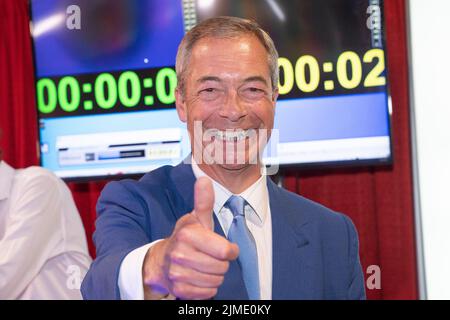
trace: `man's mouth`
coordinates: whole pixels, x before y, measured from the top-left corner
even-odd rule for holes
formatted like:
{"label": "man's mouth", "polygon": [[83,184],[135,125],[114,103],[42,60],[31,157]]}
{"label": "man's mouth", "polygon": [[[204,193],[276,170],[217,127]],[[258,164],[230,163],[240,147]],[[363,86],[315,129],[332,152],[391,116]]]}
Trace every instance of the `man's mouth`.
{"label": "man's mouth", "polygon": [[217,139],[221,141],[230,142],[234,142],[241,141],[245,139],[250,137],[250,133],[253,131],[252,129],[248,130],[244,130],[241,129],[237,130],[215,130],[214,134],[215,139]]}

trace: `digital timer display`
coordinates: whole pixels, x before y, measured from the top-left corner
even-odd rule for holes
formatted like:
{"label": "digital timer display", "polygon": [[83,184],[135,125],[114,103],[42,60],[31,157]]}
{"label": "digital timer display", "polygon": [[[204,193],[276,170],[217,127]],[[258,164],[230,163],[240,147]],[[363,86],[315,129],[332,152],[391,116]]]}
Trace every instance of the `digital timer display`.
{"label": "digital timer display", "polygon": [[41,164],[63,178],[70,179],[100,177],[121,174],[141,174],[165,164],[176,164],[190,154],[190,141],[184,124],[179,120],[175,107],[175,90],[176,86],[175,59],[178,46],[185,33],[197,23],[211,17],[226,15],[253,19],[271,35],[279,54],[279,94],[274,120],[279,140],[274,154],[265,155],[265,163],[277,162],[281,165],[301,165],[347,163],[389,162],[391,157],[388,75],[384,42],[383,0],[284,0],[270,1],[248,0],[207,1],[193,0],[64,0],[54,1],[31,0],[31,12],[36,80],[36,99],[39,121]]}
{"label": "digital timer display", "polygon": [[152,69],[118,72],[111,73],[107,72],[93,75],[71,76],[66,76],[58,78],[42,78],[37,81],[36,88],[38,110],[43,118],[57,116],[63,116],[67,114],[78,115],[95,114],[99,113],[128,111],[132,108],[140,110],[161,109],[172,107],[175,101],[174,92],[177,83],[176,74],[173,68],[166,67],[161,69]]}
{"label": "digital timer display", "polygon": [[323,94],[328,91],[333,91],[352,90],[360,88],[370,88],[384,86],[386,85],[385,69],[384,50],[380,49],[369,49],[362,57],[355,52],[351,51],[346,51],[340,54],[335,61],[328,61],[320,63],[317,58],[311,55],[303,55],[298,58],[294,65],[289,59],[283,57],[279,58],[279,65],[282,79],[279,85],[279,89],[280,95],[288,95],[295,91],[305,94]]}
{"label": "digital timer display", "polygon": [[[42,78],[37,81],[36,88],[38,110],[43,118],[51,116],[62,116],[66,113],[75,115],[86,114],[106,113],[110,110],[114,112],[140,110],[173,108],[175,100],[174,93],[177,81],[174,68],[167,67],[159,69],[150,69],[109,73],[105,72],[96,75],[68,76],[56,78]],[[384,50],[380,49],[370,49],[362,57],[353,51],[347,51],[340,54],[335,62],[324,62],[320,64],[318,59],[311,55],[301,55],[294,64],[288,58],[279,57],[280,79],[278,84],[280,99],[296,96],[320,96],[341,91],[359,92],[376,87],[384,87],[386,83],[385,71]]]}

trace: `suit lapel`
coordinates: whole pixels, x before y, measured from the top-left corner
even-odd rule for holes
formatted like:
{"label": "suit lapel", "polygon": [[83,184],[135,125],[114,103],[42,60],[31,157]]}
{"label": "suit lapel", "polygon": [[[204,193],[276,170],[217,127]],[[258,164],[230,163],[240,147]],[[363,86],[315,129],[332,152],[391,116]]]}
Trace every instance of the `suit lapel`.
{"label": "suit lapel", "polygon": [[289,201],[283,194],[284,191],[276,186],[269,178],[268,185],[272,220],[273,266],[272,295],[272,299],[317,299],[318,297],[316,274],[311,262],[313,255],[313,246],[310,242],[309,232],[312,227],[312,223],[306,220],[303,215],[300,208],[289,205]]}
{"label": "suit lapel", "polygon": [[194,204],[194,186],[196,179],[193,173],[191,165],[187,164],[183,161],[172,169],[170,173],[170,178],[172,183],[169,189],[166,190],[169,202],[170,202],[174,214],[177,220],[183,215],[192,211]]}
{"label": "suit lapel", "polygon": [[[191,165],[183,162],[172,169],[170,176],[173,183],[170,189],[166,190],[167,197],[177,221],[183,215],[192,211],[194,206],[194,186],[196,178],[193,173]],[[229,269],[225,275],[224,282],[219,288],[215,299],[224,300],[249,300],[243,279],[241,270],[237,260],[235,260],[230,262]],[[214,231],[221,236],[226,237],[217,218],[213,213],[214,221]]]}

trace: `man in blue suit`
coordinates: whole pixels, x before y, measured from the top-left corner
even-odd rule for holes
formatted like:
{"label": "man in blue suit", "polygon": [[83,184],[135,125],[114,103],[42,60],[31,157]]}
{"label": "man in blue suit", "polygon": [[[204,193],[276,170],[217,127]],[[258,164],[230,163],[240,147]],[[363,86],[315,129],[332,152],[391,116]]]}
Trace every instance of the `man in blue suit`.
{"label": "man in blue suit", "polygon": [[147,174],[138,181],[128,180],[109,183],[102,193],[97,206],[98,214],[94,239],[98,255],[81,285],[84,299],[345,299],[365,299],[364,281],[359,259],[357,234],[354,226],[349,218],[276,186],[265,174],[260,159],[261,152],[272,132],[276,100],[278,95],[278,54],[270,37],[253,22],[239,18],[219,17],[203,21],[186,34],[178,50],[176,66],[178,81],[176,92],[176,106],[180,119],[187,123],[192,147],[192,156],[176,167],[165,166]]}

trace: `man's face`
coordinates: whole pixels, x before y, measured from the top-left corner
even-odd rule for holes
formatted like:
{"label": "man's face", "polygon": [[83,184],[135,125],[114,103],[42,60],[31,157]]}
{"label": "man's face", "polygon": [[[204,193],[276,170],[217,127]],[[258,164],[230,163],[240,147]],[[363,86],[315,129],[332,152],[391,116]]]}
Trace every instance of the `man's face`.
{"label": "man's face", "polygon": [[[276,99],[278,94],[272,87],[268,62],[268,55],[265,49],[256,37],[250,35],[229,39],[223,39],[205,38],[196,43],[193,49],[189,60],[184,94],[177,90],[176,95],[177,108],[180,119],[187,124],[196,161],[200,160],[196,155],[201,154],[203,162],[207,161],[204,154],[215,154],[215,164],[227,169],[240,169],[249,165],[257,160],[257,155],[269,137],[273,126]],[[268,136],[264,140],[264,131]]]}

